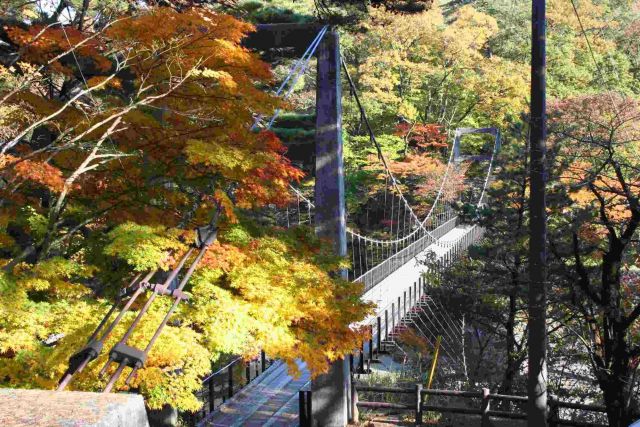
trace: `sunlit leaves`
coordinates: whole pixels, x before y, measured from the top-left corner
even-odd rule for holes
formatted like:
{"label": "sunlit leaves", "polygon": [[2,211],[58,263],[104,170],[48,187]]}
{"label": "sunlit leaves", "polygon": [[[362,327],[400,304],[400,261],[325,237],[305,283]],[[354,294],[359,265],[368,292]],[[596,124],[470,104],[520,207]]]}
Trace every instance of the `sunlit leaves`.
{"label": "sunlit leaves", "polygon": [[378,104],[368,109],[374,123],[384,122],[388,128],[396,125],[399,114],[413,122],[435,123],[447,126],[496,124],[500,126],[519,115],[524,108],[527,95],[526,79],[527,69],[506,59],[491,54],[489,48],[490,40],[500,31],[495,18],[469,5],[456,9],[449,22],[445,21],[439,8],[435,6],[428,11],[411,15],[399,15],[377,11],[372,12],[372,20],[367,26],[368,32],[355,36],[356,42],[351,50],[358,63],[358,84],[366,90],[365,102]]}
{"label": "sunlit leaves", "polygon": [[588,187],[592,185],[606,196],[607,202],[614,205],[618,202],[626,203],[623,185],[627,185],[632,192],[636,190],[640,177],[636,170],[637,153],[640,146],[640,106],[636,100],[613,93],[606,93],[596,96],[586,96],[568,99],[554,105],[551,116],[552,141],[557,152],[557,160],[561,168],[560,181],[569,186],[572,198],[580,205],[585,205],[589,200],[596,201],[596,195]]}
{"label": "sunlit leaves", "polygon": [[[302,228],[285,232],[253,235],[241,225],[233,225],[219,237],[225,242],[212,245],[187,289],[190,296],[190,303],[181,305],[174,322],[166,328],[151,351],[146,365],[130,384],[144,394],[151,409],[169,403],[183,410],[195,410],[201,405],[192,393],[200,388],[200,378],[209,370],[209,363],[224,352],[252,357],[262,348],[271,356],[293,363],[298,357],[306,360],[314,376],[326,370],[328,362],[359,346],[366,333],[349,326],[368,315],[368,306],[360,302],[361,286],[331,278],[325,271],[338,268],[341,261],[333,255],[331,245],[321,245],[310,230]],[[36,277],[51,281],[51,290],[60,285],[55,281],[86,277],[90,272],[81,265],[59,258],[20,271],[17,285],[14,278],[2,275],[2,308],[0,350],[5,357],[0,364],[0,371],[8,384],[52,388],[66,366],[66,359],[88,336],[97,321],[108,309],[107,301],[88,298],[73,300],[54,297],[45,302],[32,302],[25,291],[43,291],[33,286]],[[161,231],[125,223],[110,236],[126,256],[124,247],[131,243],[133,251],[150,252],[140,244],[140,239],[166,245],[155,237]],[[160,296],[129,341],[130,346],[144,347],[172,301]],[[76,389],[97,390],[105,383],[98,379],[97,372],[105,361],[106,352],[73,382]],[[104,346],[109,348],[136,314],[134,307]],[[44,347],[41,342],[54,333],[61,336],[54,347]],[[129,389],[120,381],[116,387],[121,390]],[[114,243],[107,249],[114,250]]]}
{"label": "sunlit leaves", "polygon": [[136,271],[154,270],[158,268],[167,269],[171,262],[170,253],[182,249],[186,246],[175,238],[181,233],[177,230],[168,230],[164,227],[160,226],[155,227],[139,225],[134,223],[128,222],[117,227],[108,233],[107,237],[110,241],[104,248],[105,254],[117,257],[125,261]]}
{"label": "sunlit leaves", "polygon": [[[315,375],[327,369],[327,359],[336,359],[358,340],[358,332],[349,328],[349,324],[356,322],[367,314],[367,306],[359,301],[359,286],[330,278],[324,271],[338,268],[339,259],[331,255],[330,247],[323,247],[318,252],[316,239],[308,230],[302,229],[280,234],[251,237],[241,226],[233,226],[224,240],[238,242],[238,246],[227,243],[213,245],[207,253],[190,289],[194,297],[194,307],[189,309],[187,319],[201,327],[211,352],[227,352],[252,355],[262,348],[269,354],[293,363],[296,357],[302,357],[309,365]],[[319,339],[312,338],[316,333]]]}
{"label": "sunlit leaves", "polygon": [[33,183],[41,185],[55,192],[61,192],[64,182],[61,170],[46,162],[33,160],[23,160],[11,155],[0,155],[0,168],[6,168],[12,171],[17,179],[24,181],[29,181]]}

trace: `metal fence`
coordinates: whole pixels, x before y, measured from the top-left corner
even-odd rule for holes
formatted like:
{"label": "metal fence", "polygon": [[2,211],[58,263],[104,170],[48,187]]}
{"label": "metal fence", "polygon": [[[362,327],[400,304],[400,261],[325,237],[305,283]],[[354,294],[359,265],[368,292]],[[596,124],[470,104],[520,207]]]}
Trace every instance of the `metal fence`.
{"label": "metal fence", "polygon": [[266,370],[271,365],[272,360],[267,358],[264,352],[261,352],[260,357],[247,361],[240,357],[236,357],[226,365],[207,376],[202,382],[202,389],[195,395],[203,402],[203,406],[199,412],[182,414],[182,418],[185,423],[190,426],[196,426],[208,417],[208,415],[218,409],[224,402],[250,383]]}
{"label": "metal fence", "polygon": [[435,229],[429,234],[410,244],[387,259],[378,264],[356,279],[356,281],[364,283],[366,292],[374,287],[399,268],[414,258],[434,243],[434,238],[439,239],[446,234],[455,228],[458,222],[458,217],[454,217]]}

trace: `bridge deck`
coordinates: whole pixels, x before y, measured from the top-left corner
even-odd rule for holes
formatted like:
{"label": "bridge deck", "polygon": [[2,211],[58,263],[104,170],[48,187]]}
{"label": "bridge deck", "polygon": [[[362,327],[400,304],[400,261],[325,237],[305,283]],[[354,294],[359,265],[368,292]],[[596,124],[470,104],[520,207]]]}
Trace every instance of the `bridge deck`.
{"label": "bridge deck", "polygon": [[233,426],[247,426],[251,427],[266,426],[298,426],[298,391],[310,383],[310,375],[303,361],[297,364],[302,375],[298,378],[293,378],[288,372],[287,365],[282,362],[276,362],[256,380],[233,397],[203,421],[200,426],[224,427]]}
{"label": "bridge deck", "polygon": [[[298,392],[310,383],[310,374],[303,362],[297,363],[301,374],[300,378],[293,378],[288,372],[287,365],[281,362],[276,362],[256,380],[245,388],[224,404],[215,412],[210,414],[199,426],[208,426],[212,427],[245,426],[253,427],[264,426],[298,426]],[[445,234],[439,239],[441,246],[435,244],[430,247],[439,259],[452,249],[446,244],[456,240],[465,234],[469,229],[464,226],[458,226]]]}

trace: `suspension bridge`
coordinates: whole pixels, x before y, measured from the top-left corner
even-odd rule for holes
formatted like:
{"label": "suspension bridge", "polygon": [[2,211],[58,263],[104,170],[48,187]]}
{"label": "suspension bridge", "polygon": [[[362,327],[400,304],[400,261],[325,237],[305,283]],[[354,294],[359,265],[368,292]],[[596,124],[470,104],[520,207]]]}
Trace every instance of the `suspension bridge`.
{"label": "suspension bridge", "polygon": [[[286,99],[292,94],[297,83],[309,68],[312,58],[317,58],[315,154],[315,187],[312,195],[291,186],[293,203],[279,218],[281,225],[288,226],[305,223],[314,227],[318,235],[333,242],[336,253],[351,260],[351,267],[341,272],[343,278],[363,284],[362,300],[374,303],[375,312],[361,323],[371,329],[371,339],[360,349],[354,349],[359,371],[364,373],[376,355],[393,348],[401,349],[396,337],[410,326],[432,343],[437,335],[443,336],[443,355],[450,363],[462,365],[459,343],[462,333],[458,324],[428,294],[424,273],[440,271],[449,266],[475,242],[482,237],[483,231],[479,226],[464,222],[453,207],[457,202],[481,208],[487,203],[487,189],[500,145],[500,135],[496,128],[461,128],[452,133],[446,167],[427,212],[421,215],[412,208],[406,188],[394,175],[377,140],[340,50],[338,34],[327,26],[261,25],[247,43],[259,49],[264,42],[274,47],[292,46],[301,55],[275,93]],[[217,408],[211,396],[216,387],[213,374],[207,387],[211,392],[205,408],[196,418],[197,425],[223,426],[234,425],[299,425],[301,413],[322,421],[322,425],[345,425],[355,410],[349,400],[351,360],[332,363],[329,373],[311,381],[304,363],[300,362],[301,377],[291,378],[285,365],[277,361],[267,368],[263,359],[260,369],[256,366],[253,379],[248,367],[246,379],[250,384]],[[102,369],[104,374],[113,363],[116,367],[103,390],[108,393],[128,368],[127,384],[145,363],[148,353],[179,304],[187,298],[183,290],[208,247],[216,238],[216,228],[208,226],[198,229],[198,240],[160,284],[152,281],[160,272],[154,271],[138,275],[122,293],[81,350],[71,357],[68,369],[57,390],[62,390],[91,362],[103,351],[103,344],[135,302],[145,294],[150,294],[132,323],[109,353],[109,359]],[[371,214],[365,218],[348,218],[345,202],[344,170],[342,154],[342,75],[354,98],[379,162],[376,181],[366,193],[373,199]],[[139,349],[126,344],[158,295],[173,298],[173,303],[145,349]],[[462,139],[468,135],[490,136],[489,151],[483,155],[464,156]],[[270,129],[276,122],[280,111],[270,117],[257,116],[252,129]],[[465,167],[470,161],[480,165],[482,170],[478,177],[465,177]],[[232,378],[232,365],[228,369],[229,382]]]}
{"label": "suspension bridge", "polygon": [[[350,359],[348,370],[365,373],[379,354],[394,348],[403,351],[396,338],[410,326],[429,342],[434,343],[438,334],[443,336],[442,345],[443,357],[460,369],[465,369],[462,349],[463,331],[459,324],[449,316],[445,308],[426,293],[425,273],[441,271],[452,263],[483,235],[483,229],[476,225],[463,223],[454,206],[456,202],[463,201],[480,208],[487,203],[486,191],[491,178],[495,157],[500,148],[500,132],[494,128],[459,128],[453,134],[445,171],[426,215],[420,218],[403,193],[402,185],[393,174],[374,133],[344,59],[340,58],[336,35],[323,26],[277,90],[277,94],[287,98],[319,48],[325,50],[318,53],[316,179],[314,195],[308,195],[292,186],[293,203],[279,222],[286,227],[303,224],[314,226],[321,236],[332,225],[339,225],[333,231],[338,253],[347,257],[351,262],[350,268],[342,272],[343,277],[363,284],[364,292],[361,299],[375,304],[375,312],[362,323],[371,329],[371,339]],[[320,387],[313,387],[309,374],[301,361],[298,367],[303,374],[298,378],[291,377],[284,364],[277,362],[217,410],[209,412],[205,410],[197,425],[220,426],[299,425],[302,417],[326,420],[327,414],[313,408],[318,403],[328,405],[321,399],[313,399],[318,390],[327,385],[334,401],[341,398],[340,381],[345,382],[344,366],[337,366],[327,382],[320,380]],[[349,219],[344,204],[344,196],[341,147],[321,147],[323,118],[329,122],[330,136],[339,141],[340,123],[340,101],[340,73],[345,76],[380,163],[381,170],[374,190],[370,191],[377,203],[377,212],[372,223],[357,224]],[[493,138],[489,154],[470,156],[462,154],[462,138],[467,135],[486,135]],[[462,165],[469,161],[482,162],[485,168],[481,178],[469,183],[459,179],[464,173]],[[253,128],[269,129],[277,119],[277,112],[270,118],[257,117]],[[328,80],[332,97],[323,96],[323,77]],[[354,410],[346,399],[346,417],[350,418]],[[322,169],[333,162],[333,169],[324,175]],[[323,43],[324,36],[331,40]]]}

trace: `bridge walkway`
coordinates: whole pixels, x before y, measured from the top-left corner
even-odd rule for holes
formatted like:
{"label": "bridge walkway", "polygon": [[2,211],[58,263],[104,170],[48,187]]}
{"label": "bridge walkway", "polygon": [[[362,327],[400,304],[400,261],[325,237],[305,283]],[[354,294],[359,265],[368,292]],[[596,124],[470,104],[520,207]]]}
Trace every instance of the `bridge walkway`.
{"label": "bridge walkway", "polygon": [[261,426],[286,427],[295,427],[299,426],[298,415],[298,391],[310,383],[310,374],[304,362],[298,362],[298,368],[301,373],[299,378],[292,377],[285,363],[277,361],[259,377],[225,403],[216,411],[212,413],[198,425],[204,427],[234,427],[238,426],[257,427]]}
{"label": "bridge walkway", "polygon": [[[237,427],[241,426],[256,427],[260,426],[287,427],[299,426],[298,413],[299,407],[298,392],[310,384],[310,373],[303,362],[298,362],[298,367],[301,373],[300,378],[293,378],[289,373],[285,363],[277,361],[259,377],[225,403],[197,425],[204,427]],[[460,238],[467,230],[466,226],[457,226],[438,239],[442,245]],[[435,244],[428,248],[434,251],[439,259],[444,256],[453,248]]]}

